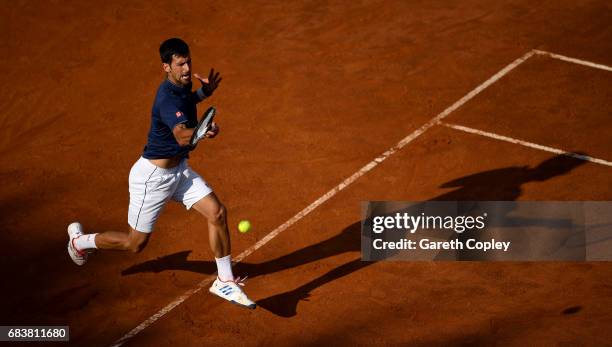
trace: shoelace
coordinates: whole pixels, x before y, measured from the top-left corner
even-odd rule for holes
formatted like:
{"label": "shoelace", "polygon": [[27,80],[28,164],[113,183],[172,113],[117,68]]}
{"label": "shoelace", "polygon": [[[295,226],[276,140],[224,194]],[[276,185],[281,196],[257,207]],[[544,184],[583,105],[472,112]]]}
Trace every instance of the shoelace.
{"label": "shoelace", "polygon": [[242,278],[239,276],[234,279],[234,283],[235,283],[240,286],[245,286],[246,279],[248,278],[248,275],[243,278]]}

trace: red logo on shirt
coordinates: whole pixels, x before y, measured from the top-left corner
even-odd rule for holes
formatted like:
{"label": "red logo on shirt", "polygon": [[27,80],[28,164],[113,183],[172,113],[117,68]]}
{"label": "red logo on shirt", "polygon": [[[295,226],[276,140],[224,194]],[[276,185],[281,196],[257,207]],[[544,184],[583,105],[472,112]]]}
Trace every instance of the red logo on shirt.
{"label": "red logo on shirt", "polygon": [[178,111],[176,113],[176,117],[178,118],[182,116],[184,114],[182,112]]}

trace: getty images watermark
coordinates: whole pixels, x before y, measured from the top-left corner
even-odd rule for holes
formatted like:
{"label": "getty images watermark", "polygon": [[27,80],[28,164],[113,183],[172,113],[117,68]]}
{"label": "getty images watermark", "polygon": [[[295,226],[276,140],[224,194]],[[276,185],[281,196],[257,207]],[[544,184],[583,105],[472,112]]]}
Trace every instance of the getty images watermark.
{"label": "getty images watermark", "polygon": [[[487,213],[477,216],[430,216],[423,214],[416,216],[398,212],[391,216],[376,216],[372,217],[372,232],[376,234],[382,233],[386,230],[404,230],[412,234],[416,233],[419,230],[451,230],[458,234],[460,234],[466,231],[483,230],[486,226],[485,222]],[[418,248],[426,250],[447,249],[478,249],[484,252],[493,249],[508,250],[511,242],[497,241],[494,238],[489,241],[483,241],[473,238],[463,241],[457,238],[446,241],[433,241],[427,238],[418,239],[418,243],[414,240],[403,238],[398,241],[386,241],[381,238],[374,238],[372,242],[372,247],[377,250],[392,249],[405,249],[414,250]]]}
{"label": "getty images watermark", "polygon": [[384,202],[378,201],[362,203],[361,244],[362,260],[492,260],[528,261],[533,260],[612,260],[612,202],[558,202],[472,201]]}

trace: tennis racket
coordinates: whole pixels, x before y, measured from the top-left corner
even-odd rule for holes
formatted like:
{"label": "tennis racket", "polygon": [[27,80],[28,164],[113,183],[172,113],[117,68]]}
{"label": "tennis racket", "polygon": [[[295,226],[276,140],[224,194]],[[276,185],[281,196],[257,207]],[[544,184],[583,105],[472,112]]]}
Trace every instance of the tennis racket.
{"label": "tennis racket", "polygon": [[202,118],[194,129],[193,134],[190,140],[190,145],[195,146],[201,139],[205,138],[207,132],[211,129],[213,120],[216,113],[216,108],[212,106],[207,109]]}

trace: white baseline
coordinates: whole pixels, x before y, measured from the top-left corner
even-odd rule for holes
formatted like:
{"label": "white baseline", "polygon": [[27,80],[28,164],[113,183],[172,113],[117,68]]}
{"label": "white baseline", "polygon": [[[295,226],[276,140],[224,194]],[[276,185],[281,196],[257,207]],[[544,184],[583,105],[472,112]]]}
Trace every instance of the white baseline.
{"label": "white baseline", "polygon": [[589,156],[567,151],[555,148],[537,144],[497,134],[460,125],[443,122],[440,122],[441,125],[457,130],[469,133],[483,136],[498,140],[520,145],[552,153],[564,155],[578,159],[607,166],[612,166],[612,162],[596,158]]}
{"label": "white baseline", "polygon": [[606,65],[595,63],[588,61],[569,57],[562,55],[544,51],[540,50],[532,51],[539,55],[544,55],[556,59],[576,64],[581,65],[587,66],[592,68],[599,69],[612,72],[612,67]]}

